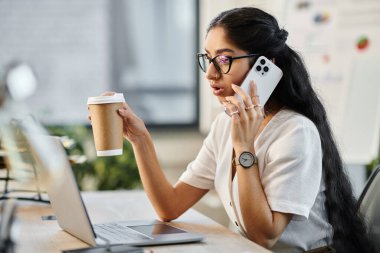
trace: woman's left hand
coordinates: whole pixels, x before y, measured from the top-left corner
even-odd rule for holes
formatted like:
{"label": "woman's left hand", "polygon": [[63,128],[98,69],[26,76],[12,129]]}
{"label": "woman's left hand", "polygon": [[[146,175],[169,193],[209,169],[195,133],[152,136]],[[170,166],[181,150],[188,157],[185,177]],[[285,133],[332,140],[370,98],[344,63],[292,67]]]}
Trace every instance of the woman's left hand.
{"label": "woman's left hand", "polygon": [[226,102],[223,103],[230,116],[232,120],[231,131],[232,143],[235,150],[251,150],[256,136],[259,130],[261,124],[264,118],[263,109],[260,103],[259,97],[257,94],[257,90],[256,86],[252,80],[250,83],[250,94],[248,94],[242,89],[239,86],[232,84],[232,89],[244,100],[242,102],[234,96],[230,96],[226,97]]}

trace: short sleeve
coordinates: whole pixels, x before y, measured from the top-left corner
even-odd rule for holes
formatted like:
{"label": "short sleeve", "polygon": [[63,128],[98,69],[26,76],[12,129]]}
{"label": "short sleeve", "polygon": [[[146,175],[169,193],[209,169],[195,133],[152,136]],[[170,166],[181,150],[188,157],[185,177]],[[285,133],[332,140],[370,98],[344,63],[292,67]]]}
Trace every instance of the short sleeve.
{"label": "short sleeve", "polygon": [[215,147],[214,139],[215,125],[215,121],[211,128],[210,132],[204,141],[200,151],[197,156],[195,160],[190,163],[187,167],[186,171],[180,176],[179,180],[185,183],[198,188],[205,189],[213,189],[214,185],[216,165],[215,154],[214,155]]}
{"label": "short sleeve", "polygon": [[311,121],[304,119],[296,124],[286,123],[285,129],[272,144],[269,148],[267,154],[267,162],[262,174],[262,183],[270,206],[273,211],[295,214],[294,218],[301,220],[307,219],[315,201],[320,188],[322,176],[322,152],[319,134],[315,126]]}

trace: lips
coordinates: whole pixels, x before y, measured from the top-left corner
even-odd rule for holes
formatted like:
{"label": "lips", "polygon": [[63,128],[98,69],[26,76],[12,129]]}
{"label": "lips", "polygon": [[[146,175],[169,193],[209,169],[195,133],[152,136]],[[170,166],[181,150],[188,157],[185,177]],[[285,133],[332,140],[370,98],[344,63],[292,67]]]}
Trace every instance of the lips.
{"label": "lips", "polygon": [[217,85],[211,85],[212,90],[214,95],[219,96],[221,96],[223,94],[224,90],[224,88],[216,86]]}

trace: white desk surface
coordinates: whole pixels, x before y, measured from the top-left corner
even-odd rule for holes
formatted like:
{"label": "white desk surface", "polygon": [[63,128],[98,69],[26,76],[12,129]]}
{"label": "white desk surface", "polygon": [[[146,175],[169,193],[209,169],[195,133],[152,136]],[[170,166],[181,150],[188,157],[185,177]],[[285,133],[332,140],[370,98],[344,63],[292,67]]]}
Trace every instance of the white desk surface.
{"label": "white desk surface", "polygon": [[[38,203],[29,201],[18,201],[17,213],[14,225],[12,229],[12,235],[16,243],[16,253],[57,253],[63,250],[87,247],[90,246],[65,232],[60,228],[55,220],[42,220],[40,216],[51,215],[55,215],[49,204]],[[200,213],[191,209],[173,222],[174,225],[184,229],[204,235],[205,239],[199,243],[144,247],[144,252],[155,253],[187,252],[202,253],[208,252],[227,253],[257,253],[271,252],[233,232]],[[106,191],[104,192],[83,192],[82,195],[88,211],[90,218],[93,223],[98,223],[127,220],[139,220],[154,219],[157,217],[147,197],[143,191]]]}

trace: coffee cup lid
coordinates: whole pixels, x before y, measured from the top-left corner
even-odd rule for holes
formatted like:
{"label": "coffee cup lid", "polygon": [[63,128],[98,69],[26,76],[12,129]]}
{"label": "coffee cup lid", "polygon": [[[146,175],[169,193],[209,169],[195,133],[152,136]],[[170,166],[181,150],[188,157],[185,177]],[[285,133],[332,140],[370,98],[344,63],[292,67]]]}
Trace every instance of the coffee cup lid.
{"label": "coffee cup lid", "polygon": [[87,101],[87,104],[97,104],[114,103],[121,103],[125,102],[124,95],[121,93],[115,93],[114,95],[110,96],[103,96],[89,97]]}

